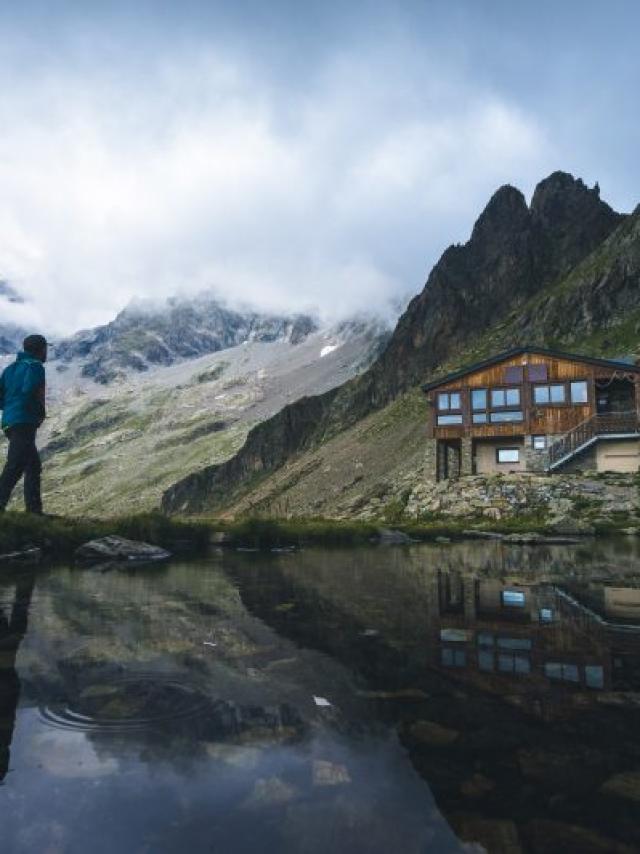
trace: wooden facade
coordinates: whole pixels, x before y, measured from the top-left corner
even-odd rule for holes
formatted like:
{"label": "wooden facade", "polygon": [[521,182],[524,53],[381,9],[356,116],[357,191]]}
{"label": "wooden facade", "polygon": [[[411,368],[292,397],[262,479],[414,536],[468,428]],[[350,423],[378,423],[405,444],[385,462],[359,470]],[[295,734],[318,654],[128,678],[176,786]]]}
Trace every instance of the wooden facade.
{"label": "wooden facade", "polygon": [[[551,444],[581,429],[582,425],[610,423],[609,434],[620,436],[636,433],[640,419],[640,369],[637,365],[536,348],[518,348],[423,386],[429,404],[428,437],[443,448],[455,449],[459,440],[472,440],[474,461],[476,449],[487,449],[491,442],[503,440],[506,451],[512,438],[522,442],[523,451],[538,445],[546,451]],[[522,453],[518,468],[528,468]]]}

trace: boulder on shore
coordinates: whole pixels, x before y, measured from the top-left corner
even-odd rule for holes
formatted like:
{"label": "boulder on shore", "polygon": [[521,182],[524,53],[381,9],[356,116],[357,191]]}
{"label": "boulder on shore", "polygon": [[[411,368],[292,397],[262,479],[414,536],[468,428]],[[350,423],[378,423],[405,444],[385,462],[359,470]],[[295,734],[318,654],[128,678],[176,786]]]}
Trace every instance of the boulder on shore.
{"label": "boulder on shore", "polygon": [[94,563],[111,561],[142,562],[166,560],[171,557],[171,553],[160,547],[143,542],[130,540],[116,535],[110,535],[87,542],[78,548],[75,553],[76,559],[86,563]]}

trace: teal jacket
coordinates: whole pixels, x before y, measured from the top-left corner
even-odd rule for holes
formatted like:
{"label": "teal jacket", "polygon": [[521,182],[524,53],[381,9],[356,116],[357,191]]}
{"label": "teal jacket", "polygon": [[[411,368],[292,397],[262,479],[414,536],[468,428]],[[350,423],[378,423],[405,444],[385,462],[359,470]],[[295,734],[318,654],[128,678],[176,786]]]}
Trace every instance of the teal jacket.
{"label": "teal jacket", "polygon": [[19,352],[15,362],[8,366],[0,377],[0,407],[3,411],[1,426],[3,430],[22,424],[31,424],[40,425],[45,415],[43,390],[45,382],[45,371],[43,363],[26,352]]}

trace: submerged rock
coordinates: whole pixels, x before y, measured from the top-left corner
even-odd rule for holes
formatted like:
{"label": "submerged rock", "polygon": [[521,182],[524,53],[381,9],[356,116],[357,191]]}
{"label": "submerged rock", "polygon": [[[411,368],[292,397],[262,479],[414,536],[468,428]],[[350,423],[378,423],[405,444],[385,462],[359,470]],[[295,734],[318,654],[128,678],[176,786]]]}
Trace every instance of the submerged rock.
{"label": "submerged rock", "polygon": [[484,775],[480,773],[475,773],[472,777],[462,783],[460,787],[461,793],[465,796],[471,798],[479,798],[495,789],[495,783]]}
{"label": "submerged rock", "polygon": [[500,852],[500,854],[522,854],[523,850],[520,842],[516,825],[513,821],[507,820],[486,819],[472,815],[450,816],[451,825],[460,838],[466,842],[477,843],[482,846],[488,852]]}
{"label": "submerged rock", "polygon": [[550,851],[561,851],[565,854],[631,854],[636,848],[605,836],[591,829],[558,821],[545,819],[537,819],[530,822],[526,827],[525,832],[532,850],[536,854],[546,854]]}
{"label": "submerged rock", "polygon": [[277,776],[273,776],[268,778],[261,778],[257,780],[251,793],[243,805],[249,808],[256,808],[268,806],[276,806],[285,804],[297,797],[298,793],[297,789]]}
{"label": "submerged rock", "polygon": [[312,769],[313,783],[317,786],[330,786],[346,784],[351,782],[351,777],[345,765],[333,763],[326,760],[314,760]]}
{"label": "submerged rock", "polygon": [[414,723],[410,728],[410,733],[413,738],[422,743],[432,746],[444,746],[449,745],[456,741],[459,737],[459,732],[432,721],[426,720],[421,720]]}
{"label": "submerged rock", "polygon": [[602,785],[601,790],[605,793],[613,795],[629,800],[640,802],[640,771],[629,771],[616,774],[610,778]]}
{"label": "submerged rock", "polygon": [[164,549],[144,542],[130,540],[116,535],[111,535],[88,542],[76,549],[75,556],[77,560],[88,563],[94,563],[115,561],[140,562],[165,560],[171,557],[171,553]]}

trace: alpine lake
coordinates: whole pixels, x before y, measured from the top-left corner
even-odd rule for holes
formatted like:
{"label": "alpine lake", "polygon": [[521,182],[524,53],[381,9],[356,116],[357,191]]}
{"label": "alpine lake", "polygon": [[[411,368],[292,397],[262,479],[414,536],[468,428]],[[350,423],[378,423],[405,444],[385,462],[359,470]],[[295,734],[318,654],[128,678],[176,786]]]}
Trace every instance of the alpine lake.
{"label": "alpine lake", "polygon": [[519,852],[577,854],[640,851],[640,540],[630,537],[567,545],[521,546],[489,541],[270,552],[219,550],[206,559],[149,566],[80,569],[65,565],[3,569],[0,578],[0,851],[4,854],[155,854],[161,852],[228,854],[418,854],[422,852]]}

